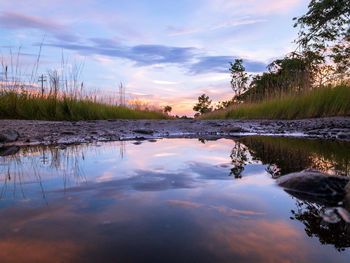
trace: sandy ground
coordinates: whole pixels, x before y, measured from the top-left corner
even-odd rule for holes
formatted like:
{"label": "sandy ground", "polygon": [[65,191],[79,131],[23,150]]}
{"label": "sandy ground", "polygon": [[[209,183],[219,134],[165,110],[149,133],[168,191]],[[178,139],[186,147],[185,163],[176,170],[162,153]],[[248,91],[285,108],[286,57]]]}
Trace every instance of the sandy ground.
{"label": "sandy ground", "polygon": [[296,120],[291,121],[283,120],[105,120],[72,122],[62,121],[57,122],[22,120],[0,120],[0,132],[7,129],[13,129],[19,132],[19,136],[18,141],[4,144],[1,146],[16,145],[20,146],[31,145],[55,145],[76,144],[103,141],[130,140],[137,140],[172,137],[193,137],[198,138],[259,135],[286,136],[346,140],[350,141],[350,117],[334,117],[327,118]]}

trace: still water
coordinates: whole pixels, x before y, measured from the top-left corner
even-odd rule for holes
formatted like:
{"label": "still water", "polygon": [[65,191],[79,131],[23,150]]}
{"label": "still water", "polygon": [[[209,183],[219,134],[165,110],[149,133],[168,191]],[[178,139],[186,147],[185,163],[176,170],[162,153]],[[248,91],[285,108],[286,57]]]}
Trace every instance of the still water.
{"label": "still water", "polygon": [[0,262],[350,262],[350,225],[342,220],[330,224],[322,219],[325,205],[303,201],[291,196],[276,185],[276,178],[292,172],[311,169],[341,176],[350,176],[350,143],[286,138],[248,137],[239,139],[222,139],[210,141],[194,139],[162,139],[155,141],[102,143],[67,147],[68,148],[39,147],[25,148],[15,155],[0,158]]}

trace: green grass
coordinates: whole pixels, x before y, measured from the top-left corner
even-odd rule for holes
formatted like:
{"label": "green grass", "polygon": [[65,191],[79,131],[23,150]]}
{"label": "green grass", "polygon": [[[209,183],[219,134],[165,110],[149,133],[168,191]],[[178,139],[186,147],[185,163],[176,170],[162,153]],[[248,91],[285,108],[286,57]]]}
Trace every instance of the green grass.
{"label": "green grass", "polygon": [[237,105],[224,110],[211,112],[200,117],[200,119],[294,119],[311,118],[337,116],[350,116],[350,86],[345,84],[334,87],[323,87],[307,92],[300,96],[292,95],[287,96],[264,101],[260,103],[244,104]]}
{"label": "green grass", "polygon": [[0,92],[0,119],[17,119],[40,120],[47,120],[54,121],[65,120],[69,121],[88,120],[115,119],[162,119],[171,118],[159,111],[138,110],[129,108],[124,106],[116,106],[97,102],[87,99],[77,99],[69,97],[58,99],[50,97],[43,97],[36,95],[21,94],[14,92],[4,92]]}

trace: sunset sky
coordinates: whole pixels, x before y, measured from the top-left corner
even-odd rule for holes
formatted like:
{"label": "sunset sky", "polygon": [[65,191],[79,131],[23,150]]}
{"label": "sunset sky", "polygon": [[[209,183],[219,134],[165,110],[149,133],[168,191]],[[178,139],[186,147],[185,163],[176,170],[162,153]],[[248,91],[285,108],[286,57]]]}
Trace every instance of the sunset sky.
{"label": "sunset sky", "polygon": [[59,67],[62,54],[72,63],[84,63],[83,73],[81,79],[90,90],[102,90],[107,93],[118,91],[119,82],[124,83],[128,97],[141,99],[160,106],[169,105],[173,107],[173,114],[184,114],[193,115],[192,107],[200,94],[207,93],[214,101],[232,98],[233,94],[230,85],[229,62],[241,57],[246,61],[245,65],[248,72],[262,72],[272,60],[292,51],[295,47],[292,42],[298,32],[293,27],[292,17],[305,14],[309,0],[135,0],[0,0],[0,55],[5,59],[9,57],[11,47],[13,53],[21,46],[21,62],[24,66],[32,64],[38,52],[40,43],[43,42],[43,47],[40,68],[41,73]]}

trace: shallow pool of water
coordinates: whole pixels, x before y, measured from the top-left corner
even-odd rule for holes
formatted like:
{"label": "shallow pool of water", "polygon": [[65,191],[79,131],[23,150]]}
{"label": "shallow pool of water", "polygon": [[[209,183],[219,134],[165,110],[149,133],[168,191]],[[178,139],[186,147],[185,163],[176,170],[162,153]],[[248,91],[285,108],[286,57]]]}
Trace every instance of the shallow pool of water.
{"label": "shallow pool of water", "polygon": [[41,147],[23,148],[18,154],[0,158],[0,262],[350,262],[350,225],[340,219],[333,223],[326,222],[322,216],[326,206],[295,198],[276,185],[276,178],[292,172],[311,169],[341,176],[349,176],[350,160],[350,143],[287,138],[257,137],[248,137],[239,139],[223,139],[210,141],[194,139],[163,139],[155,141],[128,141],[64,147]]}

